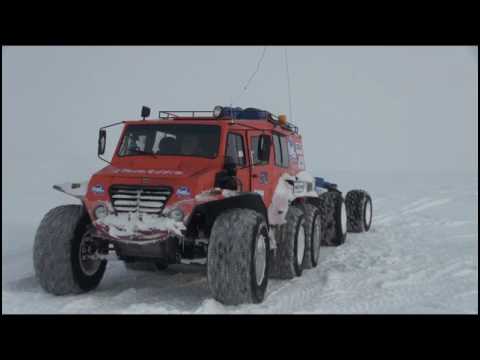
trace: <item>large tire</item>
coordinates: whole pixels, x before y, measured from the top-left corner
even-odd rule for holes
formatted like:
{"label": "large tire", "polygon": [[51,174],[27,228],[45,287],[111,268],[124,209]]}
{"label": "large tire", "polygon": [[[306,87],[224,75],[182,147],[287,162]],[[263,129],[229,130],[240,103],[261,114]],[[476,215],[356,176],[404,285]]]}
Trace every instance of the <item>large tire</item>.
{"label": "large tire", "polygon": [[215,299],[220,302],[227,305],[235,305],[243,303],[259,303],[263,301],[268,283],[268,270],[270,249],[267,224],[263,216],[257,212],[249,209],[230,209],[218,216],[212,228],[209,241],[207,263],[207,277],[210,289]]}
{"label": "large tire", "polygon": [[322,227],[321,220],[322,222],[320,211],[318,207],[310,204],[304,204],[305,224],[306,235],[307,243],[306,241],[305,255],[303,263],[303,268],[308,269],[315,268],[318,264],[319,255],[320,251],[320,247],[322,239]]}
{"label": "large tire", "polygon": [[[305,255],[306,242],[307,236],[305,228],[305,217],[304,212],[301,208],[294,206],[290,206],[286,216],[286,223],[280,226],[276,231],[275,235],[277,246],[272,257],[270,269],[270,275],[272,278],[285,279],[291,279],[302,274]],[[303,248],[302,250],[301,241],[303,236]]]}
{"label": "large tire", "polygon": [[323,232],[322,244],[326,246],[338,246],[344,243],[346,239],[347,229],[347,222],[345,202],[340,192],[336,191],[329,191],[320,195],[320,209],[322,218]]}
{"label": "large tire", "polygon": [[370,195],[366,191],[362,190],[352,190],[347,193],[345,200],[347,212],[347,231],[355,233],[365,232],[369,230],[371,225],[372,219],[372,201]]}
{"label": "large tire", "polygon": [[[35,236],[33,254],[33,259],[35,274],[43,289],[48,292],[57,295],[73,294],[85,292],[96,288],[103,277],[106,267],[106,260],[85,262],[81,263],[80,256],[81,249],[85,241],[84,235],[89,222],[89,218],[83,207],[79,205],[67,205],[54,208],[47,213],[41,222]],[[87,264],[90,268],[87,271]]]}
{"label": "large tire", "polygon": [[124,262],[125,266],[128,270],[139,271],[156,272],[166,270],[168,267],[168,263],[164,261],[136,261],[132,262]]}

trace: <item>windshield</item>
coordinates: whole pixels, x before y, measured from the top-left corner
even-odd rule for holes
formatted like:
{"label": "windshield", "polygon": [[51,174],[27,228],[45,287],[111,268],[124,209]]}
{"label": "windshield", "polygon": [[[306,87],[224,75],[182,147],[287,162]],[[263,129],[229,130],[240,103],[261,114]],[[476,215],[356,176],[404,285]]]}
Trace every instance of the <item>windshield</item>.
{"label": "windshield", "polygon": [[119,156],[140,155],[150,155],[193,156],[211,158],[217,158],[220,135],[220,127],[215,125],[198,125],[167,124],[163,125],[131,125],[127,127],[118,154]]}

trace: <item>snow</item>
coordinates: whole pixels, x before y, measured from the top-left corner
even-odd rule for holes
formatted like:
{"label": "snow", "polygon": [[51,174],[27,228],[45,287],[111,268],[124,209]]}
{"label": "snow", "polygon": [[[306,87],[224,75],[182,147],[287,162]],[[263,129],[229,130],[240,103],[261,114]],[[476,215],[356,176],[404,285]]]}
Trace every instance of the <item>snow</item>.
{"label": "snow", "polygon": [[[348,234],[346,244],[336,248],[321,247],[319,267],[304,271],[303,276],[289,281],[270,280],[265,301],[256,305],[224,306],[213,299],[208,288],[205,265],[173,265],[164,272],[152,273],[128,270],[118,261],[109,262],[105,276],[96,290],[85,294],[59,297],[45,293],[34,278],[32,259],[33,238],[38,223],[23,217],[11,215],[2,219],[2,313],[159,313],[163,314],[258,313],[332,313],[337,314],[376,313],[478,313],[478,175],[429,176],[409,174],[381,175],[340,174],[324,174],[337,183],[341,189],[366,188],[373,197],[373,221],[370,233]],[[43,194],[46,201],[56,191]]]}
{"label": "snow", "polygon": [[142,214],[141,218],[137,212],[129,214],[123,213],[116,215],[109,215],[104,218],[97,220],[96,223],[108,226],[109,234],[114,237],[127,236],[131,236],[140,232],[157,231],[167,231],[181,236],[182,235],[181,231],[186,229],[183,223],[166,217],[159,217],[158,215]]}
{"label": "snow", "polygon": [[285,180],[294,180],[295,178],[287,173],[284,173],[279,179],[273,195],[271,204],[268,208],[268,217],[271,225],[281,224],[285,222],[286,213],[285,209],[287,209],[289,204],[294,198],[292,190],[290,185]]}
{"label": "snow", "polygon": [[272,201],[268,209],[268,215],[270,224],[275,225],[284,224],[286,215],[289,204],[297,197],[310,196],[315,197],[319,195],[314,191],[306,191],[306,187],[304,187],[305,191],[292,193],[292,186],[286,180],[294,181],[309,182],[314,186],[315,182],[314,177],[306,171],[302,171],[293,176],[285,173],[279,178],[273,194]]}
{"label": "snow", "polygon": [[226,198],[240,195],[241,193],[237,191],[223,189],[222,191],[222,195]]}
{"label": "snow", "polygon": [[240,192],[236,191],[218,188],[213,188],[204,191],[200,193],[195,196],[195,200],[198,202],[204,202],[211,201],[215,200],[219,198],[219,194],[225,198],[236,196],[240,194]]}
{"label": "snow", "polygon": [[199,202],[208,201],[210,201],[215,199],[219,196],[218,195],[222,194],[222,190],[219,188],[213,188],[215,189],[210,189],[202,192],[198,194],[195,196],[195,200]]}
{"label": "snow", "polygon": [[309,182],[315,184],[315,180],[313,176],[307,171],[300,171],[295,175],[298,180],[300,181]]}

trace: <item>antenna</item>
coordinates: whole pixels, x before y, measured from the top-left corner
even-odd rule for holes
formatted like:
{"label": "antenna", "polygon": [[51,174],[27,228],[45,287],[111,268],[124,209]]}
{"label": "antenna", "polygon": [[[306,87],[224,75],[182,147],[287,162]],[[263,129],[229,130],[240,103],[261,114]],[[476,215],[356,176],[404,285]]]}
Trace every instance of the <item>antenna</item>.
{"label": "antenna", "polygon": [[284,50],[285,63],[286,67],[287,86],[288,90],[289,106],[289,115],[290,121],[293,121],[292,106],[292,101],[290,83],[290,78],[288,62],[288,58],[287,47],[285,47]]}
{"label": "antenna", "polygon": [[262,53],[257,63],[257,65],[255,70],[247,81],[245,85],[243,86],[242,90],[238,96],[232,100],[232,98],[230,102],[230,106],[233,107],[233,103],[237,102],[240,98],[246,91],[250,85],[258,71],[259,71],[261,63],[262,63],[266,52],[267,46],[264,46]]}

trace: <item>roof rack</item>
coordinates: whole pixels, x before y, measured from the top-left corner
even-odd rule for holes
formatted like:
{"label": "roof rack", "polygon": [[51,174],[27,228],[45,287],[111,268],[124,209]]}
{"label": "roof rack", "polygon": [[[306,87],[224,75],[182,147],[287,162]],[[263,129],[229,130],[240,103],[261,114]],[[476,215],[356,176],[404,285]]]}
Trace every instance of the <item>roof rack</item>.
{"label": "roof rack", "polygon": [[213,115],[213,111],[186,111],[182,110],[180,111],[176,110],[174,111],[159,111],[159,118],[162,119],[170,119],[178,117],[182,117],[201,118],[209,118],[214,117]]}
{"label": "roof rack", "polygon": [[[199,119],[214,118],[218,120],[233,120],[232,119],[242,120],[242,118],[236,118],[235,113],[240,110],[229,111],[230,113],[216,118],[213,111],[193,111],[177,110],[167,111],[161,110],[163,111],[159,111],[159,119],[172,119],[184,117],[191,119]],[[270,122],[275,125],[280,126],[289,130],[293,132],[298,133],[298,127],[293,124],[288,122],[282,126],[280,124],[278,116],[274,115],[267,111],[261,110],[257,110],[265,114],[265,118],[257,118],[260,120],[265,120]],[[248,108],[246,109],[241,109],[242,112],[244,110],[249,111],[255,111]]]}

